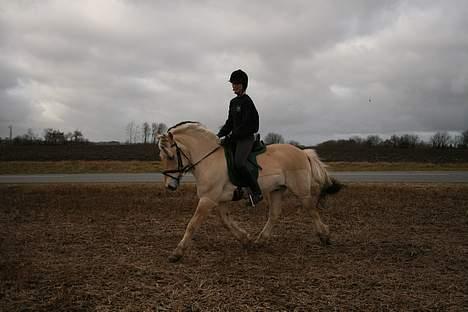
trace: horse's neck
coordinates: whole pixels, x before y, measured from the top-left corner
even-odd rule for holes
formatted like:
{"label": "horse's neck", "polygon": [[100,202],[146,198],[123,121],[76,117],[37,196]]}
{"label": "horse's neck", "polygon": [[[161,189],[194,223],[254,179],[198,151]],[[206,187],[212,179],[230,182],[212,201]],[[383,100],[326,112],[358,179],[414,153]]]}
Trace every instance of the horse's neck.
{"label": "horse's neck", "polygon": [[220,147],[217,140],[208,139],[203,137],[185,137],[183,140],[184,147],[189,155],[191,164],[196,164],[192,171],[194,177],[197,185],[198,193],[200,185],[204,186],[211,185],[210,182],[219,172],[219,166],[215,165],[217,164],[216,159],[219,158],[215,156],[223,149],[214,150]]}
{"label": "horse's neck", "polygon": [[194,136],[183,135],[179,138],[182,143],[186,149],[191,158],[191,162],[194,163],[198,161],[218,146],[218,143],[215,141],[211,142],[211,140],[207,140],[206,138]]}

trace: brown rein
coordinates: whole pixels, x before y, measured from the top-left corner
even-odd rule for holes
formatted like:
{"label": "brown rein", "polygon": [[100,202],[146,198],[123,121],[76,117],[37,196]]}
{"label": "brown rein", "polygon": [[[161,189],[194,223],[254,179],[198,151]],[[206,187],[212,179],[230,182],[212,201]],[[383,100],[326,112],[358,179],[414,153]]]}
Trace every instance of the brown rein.
{"label": "brown rein", "polygon": [[[219,145],[196,162],[192,164],[190,159],[177,144],[178,143],[173,142],[175,143],[170,147],[175,147],[177,156],[178,167],[177,169],[167,170],[162,171],[162,174],[178,181],[179,182],[183,174],[184,174],[192,170],[195,166],[218,150],[221,146],[222,145]],[[188,164],[184,166],[182,160],[182,156],[183,156],[188,160]],[[171,175],[174,173],[179,173],[178,177]]]}

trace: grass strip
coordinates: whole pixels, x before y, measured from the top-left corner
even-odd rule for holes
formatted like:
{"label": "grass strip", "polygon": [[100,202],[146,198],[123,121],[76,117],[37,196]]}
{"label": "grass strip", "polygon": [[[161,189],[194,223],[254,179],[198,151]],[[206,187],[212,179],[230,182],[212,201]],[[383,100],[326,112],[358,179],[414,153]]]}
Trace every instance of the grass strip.
{"label": "grass strip", "polygon": [[[46,161],[2,161],[0,164],[0,174],[6,175],[21,174],[57,174],[92,173],[146,173],[159,172],[162,170],[160,162],[156,161],[60,161],[56,162]],[[426,163],[398,162],[394,163],[386,162],[328,162],[328,169],[332,171],[468,171],[468,163],[440,163],[442,164]]]}

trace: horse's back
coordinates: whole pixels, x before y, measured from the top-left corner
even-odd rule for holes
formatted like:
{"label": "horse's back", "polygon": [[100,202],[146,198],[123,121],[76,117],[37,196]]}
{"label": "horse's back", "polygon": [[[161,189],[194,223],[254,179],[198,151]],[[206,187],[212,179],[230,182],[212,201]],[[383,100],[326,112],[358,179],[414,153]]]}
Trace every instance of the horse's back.
{"label": "horse's back", "polygon": [[288,144],[273,144],[267,146],[266,152],[258,156],[257,159],[260,166],[262,167],[263,171],[275,170],[279,169],[283,171],[287,171],[296,170],[306,169],[310,168],[309,162],[306,154],[300,149],[292,145]]}

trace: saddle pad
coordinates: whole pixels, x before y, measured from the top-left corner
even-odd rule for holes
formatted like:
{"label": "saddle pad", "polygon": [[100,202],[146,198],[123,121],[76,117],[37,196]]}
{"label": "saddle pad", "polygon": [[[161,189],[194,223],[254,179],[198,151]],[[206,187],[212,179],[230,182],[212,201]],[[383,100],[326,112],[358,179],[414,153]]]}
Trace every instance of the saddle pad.
{"label": "saddle pad", "polygon": [[[232,144],[226,144],[224,147],[225,156],[227,161],[228,173],[231,183],[239,187],[243,187],[248,186],[248,182],[241,176],[235,171],[234,164],[234,150]],[[266,148],[265,144],[261,141],[256,141],[251,152],[248,157],[246,166],[252,176],[258,179],[259,171],[260,167],[257,162],[257,156],[265,152]]]}

